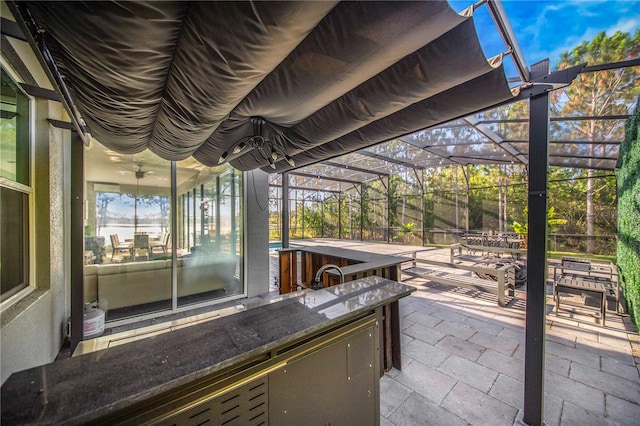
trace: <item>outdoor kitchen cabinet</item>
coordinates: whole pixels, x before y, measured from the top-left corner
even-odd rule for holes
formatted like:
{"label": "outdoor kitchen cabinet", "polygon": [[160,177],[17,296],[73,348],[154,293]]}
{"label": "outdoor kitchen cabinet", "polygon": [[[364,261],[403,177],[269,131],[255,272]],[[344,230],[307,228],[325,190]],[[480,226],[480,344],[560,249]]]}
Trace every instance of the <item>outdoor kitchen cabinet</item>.
{"label": "outdoor kitchen cabinet", "polygon": [[210,419],[212,424],[300,424],[303,420],[319,424],[379,424],[379,384],[382,347],[382,310],[415,290],[411,287],[380,277],[373,276],[332,287],[264,301],[260,306],[131,342],[15,373],[2,385],[1,397],[2,425],[21,424],[199,424]]}
{"label": "outdoor kitchen cabinet", "polygon": [[337,333],[313,340],[302,348],[298,348],[288,361],[276,363],[276,366],[249,374],[241,374],[229,384],[202,396],[189,394],[173,402],[135,418],[125,418],[122,422],[134,424],[148,421],[162,425],[199,425],[204,423],[215,425],[292,425],[303,424],[310,421],[314,424],[343,424],[379,425],[379,381],[374,362],[378,352],[375,320],[362,321]]}

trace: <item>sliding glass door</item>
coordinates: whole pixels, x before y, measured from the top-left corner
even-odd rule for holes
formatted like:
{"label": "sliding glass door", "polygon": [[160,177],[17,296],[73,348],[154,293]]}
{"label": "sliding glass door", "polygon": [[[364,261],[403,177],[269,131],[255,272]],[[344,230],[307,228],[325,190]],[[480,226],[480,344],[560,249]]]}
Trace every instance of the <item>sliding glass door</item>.
{"label": "sliding glass door", "polygon": [[183,183],[178,189],[179,222],[177,231],[183,246],[189,250],[178,259],[178,306],[180,307],[206,300],[241,294],[244,292],[242,276],[241,235],[242,216],[241,201],[241,173],[227,166],[209,168],[194,173],[194,169],[178,162],[178,181]]}
{"label": "sliding glass door", "polygon": [[85,302],[95,304],[106,312],[106,321],[130,321],[134,318],[154,316],[189,307],[215,303],[223,299],[244,294],[242,271],[242,174],[227,165],[212,168],[204,166],[191,159],[173,163],[159,158],[148,150],[132,155],[120,155],[94,142],[86,151],[85,180],[86,215],[85,220],[84,286]]}

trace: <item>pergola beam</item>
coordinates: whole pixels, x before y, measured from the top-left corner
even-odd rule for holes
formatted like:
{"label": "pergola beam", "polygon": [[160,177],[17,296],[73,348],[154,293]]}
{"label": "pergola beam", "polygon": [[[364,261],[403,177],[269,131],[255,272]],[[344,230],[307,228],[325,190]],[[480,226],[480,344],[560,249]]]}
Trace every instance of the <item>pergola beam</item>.
{"label": "pergola beam", "polygon": [[454,156],[450,155],[438,148],[419,143],[415,141],[411,138],[405,137],[396,138],[401,141],[423,150],[440,158],[445,159],[458,165],[463,165],[463,163],[457,161],[452,159]]}
{"label": "pergola beam", "polygon": [[557,140],[555,141],[553,140],[548,143],[553,144],[568,144],[589,145],[619,145],[623,142],[621,141],[575,141]]}
{"label": "pergola beam", "polygon": [[487,125],[480,123],[478,119],[474,117],[466,117],[461,119],[486,137],[492,142],[505,151],[512,157],[524,165],[528,165],[528,158],[522,154],[507,142],[499,135],[491,130]]}
{"label": "pergola beam", "polygon": [[588,156],[582,155],[560,154],[550,154],[550,159],[555,157],[556,158],[574,158],[578,159],[597,160],[602,160],[617,161],[617,157],[602,157]]}
{"label": "pergola beam", "polygon": [[511,159],[507,157],[503,159],[488,158],[484,158],[465,156],[457,156],[454,158],[462,159],[466,159],[465,163],[460,163],[460,165],[479,164],[511,164],[515,162]]}
{"label": "pergola beam", "polygon": [[[79,115],[63,77],[55,62],[53,56],[46,43],[46,39],[43,35],[45,32],[40,28],[32,17],[27,13],[24,5],[13,2],[6,2],[11,12],[18,20],[18,25],[26,41],[32,46],[36,47],[33,51],[50,81],[54,86],[60,96],[60,101],[63,105],[84,145],[88,146],[90,141],[90,135],[85,125],[84,121]],[[20,35],[11,23],[11,28],[12,36],[19,38]],[[37,39],[32,34],[38,34]]]}
{"label": "pergola beam", "polygon": [[35,97],[44,99],[54,101],[60,102],[61,100],[60,96],[55,91],[37,86],[24,83],[20,83],[20,86],[30,95]]}
{"label": "pergola beam", "polygon": [[357,153],[371,158],[372,158],[404,166],[405,167],[420,170],[424,169],[424,167],[393,158],[389,157],[379,154],[364,150],[360,150],[355,152]]}
{"label": "pergola beam", "polygon": [[28,42],[28,40],[25,36],[19,24],[14,21],[2,17],[0,20],[0,33],[6,36],[11,37],[24,42]]}
{"label": "pergola beam", "polygon": [[[567,140],[550,140],[549,143],[552,144],[559,144],[563,145],[566,144],[589,145],[620,145],[623,141],[595,141],[577,140],[573,141]],[[524,139],[505,139],[505,142],[512,143],[528,143],[528,140]]]}
{"label": "pergola beam", "polygon": [[373,171],[369,169],[366,169],[336,162],[326,160],[319,163],[327,165],[334,167],[363,173],[380,176],[389,176],[389,174],[384,172],[377,171]]}
{"label": "pergola beam", "polygon": [[[562,117],[550,117],[550,122],[578,121],[599,120],[626,120],[632,116],[628,114],[622,114],[620,115],[613,115],[591,116],[584,116]],[[478,120],[478,124],[492,124],[515,123],[527,123],[530,121],[526,118],[515,118],[513,119],[486,119]]]}
{"label": "pergola beam", "polygon": [[289,172],[289,175],[294,176],[298,176],[310,178],[315,179],[323,179],[337,182],[353,184],[360,184],[361,181],[352,180],[340,178],[330,177],[324,176],[317,174],[297,172]]}
{"label": "pergola beam", "polygon": [[[298,190],[303,191],[318,192],[322,192],[334,194],[339,194],[343,191],[324,189],[318,188],[314,188],[294,186],[289,186],[289,190]],[[275,184],[269,184],[269,187],[281,189],[282,187],[281,185]]]}
{"label": "pergola beam", "polygon": [[629,114],[623,114],[619,115],[614,115],[592,116],[587,116],[565,117],[554,117],[550,118],[551,123],[552,122],[577,121],[602,120],[626,120],[632,116]]}
{"label": "pergola beam", "polygon": [[[403,136],[405,137],[395,138],[409,144],[417,148],[423,149],[428,148],[437,148],[433,145],[428,145],[428,143],[420,143],[411,139],[407,136]],[[473,141],[463,141],[456,139],[454,143],[438,145],[439,146],[468,146],[477,145],[485,142]],[[469,127],[467,123],[456,127]]]}
{"label": "pergola beam", "polygon": [[640,65],[640,58],[630,60],[610,63],[588,66],[584,67],[581,73],[595,72],[604,70],[608,70],[622,68],[631,67]]}
{"label": "pergola beam", "polygon": [[573,165],[569,166],[563,163],[558,163],[550,161],[553,160],[550,158],[549,166],[558,167],[568,168],[581,169],[587,170],[591,169],[592,170],[609,171],[613,170],[612,168],[593,166],[589,166]]}

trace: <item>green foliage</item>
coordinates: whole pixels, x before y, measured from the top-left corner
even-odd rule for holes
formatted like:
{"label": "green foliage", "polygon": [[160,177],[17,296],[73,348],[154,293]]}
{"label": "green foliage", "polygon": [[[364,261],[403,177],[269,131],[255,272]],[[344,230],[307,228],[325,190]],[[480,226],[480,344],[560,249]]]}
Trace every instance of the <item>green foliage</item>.
{"label": "green foliage", "polygon": [[[500,165],[470,165],[463,167],[459,167],[456,179],[456,167],[447,167],[425,170],[426,185],[424,201],[425,205],[424,229],[441,228],[455,228],[456,185],[457,181],[459,217],[458,228],[467,229],[475,230],[484,229],[484,222],[486,217],[497,217],[498,200],[500,191],[503,198],[508,200],[507,206],[509,222],[513,220],[526,220],[522,213],[527,201],[526,170],[520,165],[510,164]],[[486,118],[509,117],[508,111],[500,114],[487,114]],[[430,242],[434,242],[431,234],[426,234]],[[467,196],[467,187],[469,191]]]}
{"label": "green foliage", "polygon": [[407,240],[411,237],[410,236],[414,234],[416,224],[413,222],[409,222],[407,223],[401,224],[399,229],[398,231],[399,233],[402,237],[402,241],[405,245],[406,244],[410,241]]}
{"label": "green foliage", "polygon": [[563,225],[567,223],[567,219],[556,218],[555,215],[555,207],[550,207],[547,213],[547,225],[552,228],[554,228],[559,225]]}
{"label": "green foliage", "polygon": [[304,214],[302,219],[304,222],[304,233],[303,238],[311,238],[320,237],[322,232],[323,221],[322,212],[319,206],[314,206],[311,208],[305,208]]}
{"label": "green foliage", "polygon": [[518,234],[523,240],[526,240],[528,233],[528,223],[520,223],[514,220],[513,225],[514,232]]}
{"label": "green foliage", "polygon": [[398,226],[398,219],[397,215],[398,211],[399,194],[400,175],[393,175],[389,176],[388,184],[389,222],[389,227]]}
{"label": "green foliage", "polygon": [[[566,88],[552,93],[552,102],[555,108],[568,116],[577,112],[583,115],[594,116],[620,114],[628,114],[628,106],[633,104],[640,91],[639,81],[640,77],[634,67],[629,67],[581,74],[576,81]],[[633,35],[619,31],[610,37],[603,32],[599,33],[590,41],[585,41],[571,50],[561,54],[557,67],[563,69],[586,62],[589,65],[608,63],[632,59],[640,55],[640,29]],[[565,128],[558,128],[564,132],[572,132],[576,136],[581,136],[590,140],[594,137],[610,136],[619,127],[622,132],[624,125],[612,120],[601,120],[597,122],[584,121],[565,124]],[[558,123],[556,129],[563,125]]]}
{"label": "green foliage", "polygon": [[640,328],[640,130],[640,98],[636,105],[635,113],[627,122],[624,142],[621,144],[616,173],[617,177],[618,197],[618,232],[617,263],[620,279],[628,309],[637,327]]}
{"label": "green foliage", "polygon": [[[579,212],[577,221],[571,224],[577,228],[568,229],[568,233],[578,233],[582,225],[588,235],[597,235],[600,229],[610,234],[616,231],[611,215],[601,214],[603,205],[615,205],[615,198],[607,185],[602,185],[594,180],[599,163],[594,158],[601,156],[614,156],[615,152],[611,146],[600,145],[596,142],[623,139],[624,125],[621,120],[579,120],[573,121],[552,122],[551,137],[558,140],[573,140],[590,142],[586,144],[576,144],[571,147],[571,151],[566,153],[576,157],[589,158],[589,169],[582,172],[588,178],[584,182],[584,189],[586,208]],[[559,114],[565,116],[600,116],[628,114],[640,91],[640,76],[635,67],[628,67],[581,74],[570,86],[552,94],[552,108]],[[640,30],[633,35],[618,31],[609,38],[604,32],[597,34],[591,41],[585,41],[571,50],[561,54],[558,69],[564,69],[582,63],[592,65],[622,61],[637,57],[640,52]],[[586,252],[595,253],[599,251],[593,239],[587,239]],[[573,188],[573,195],[578,192]]]}
{"label": "green foliage", "polygon": [[[555,217],[555,207],[550,207],[547,212],[547,226],[552,230],[557,226],[566,224],[568,220]],[[516,232],[525,242],[524,246],[526,247],[526,242],[528,238],[528,222],[520,223],[514,221],[513,226],[514,232]],[[527,215],[528,213],[528,207],[524,207],[524,214]]]}
{"label": "green foliage", "polygon": [[400,229],[400,233],[405,234],[411,234],[415,229],[415,223],[411,222],[404,224],[401,225]]}

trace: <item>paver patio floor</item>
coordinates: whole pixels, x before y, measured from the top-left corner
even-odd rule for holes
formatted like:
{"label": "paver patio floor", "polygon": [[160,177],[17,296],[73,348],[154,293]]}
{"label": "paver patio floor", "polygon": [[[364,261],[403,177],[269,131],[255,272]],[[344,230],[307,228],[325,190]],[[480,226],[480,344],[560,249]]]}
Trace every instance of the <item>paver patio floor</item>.
{"label": "paver patio floor", "polygon": [[[416,287],[417,291],[400,301],[403,370],[393,369],[381,378],[381,425],[514,425],[521,418],[524,404],[525,308],[526,293],[522,290],[503,308],[498,306],[494,295],[447,286],[404,275],[404,283]],[[553,425],[640,425],[640,337],[628,317],[615,314],[615,307],[608,306],[606,328],[600,327],[589,300],[582,300],[588,308],[562,306],[560,316],[555,315],[550,283],[548,286],[545,353],[545,424]],[[344,240],[317,239],[291,241],[300,245],[330,245],[389,254],[421,248]],[[448,262],[449,249],[433,249],[417,256]],[[277,256],[272,256],[272,268],[277,265]]]}
{"label": "paver patio floor", "polygon": [[[415,286],[418,290],[411,296],[401,300],[401,317],[403,370],[393,369],[381,379],[381,425],[446,425],[463,424],[486,425],[513,425],[524,405],[524,305],[517,300],[505,308],[498,307],[493,297],[469,297],[465,291],[416,279],[406,279],[405,283]],[[640,421],[640,376],[638,372],[638,358],[632,355],[639,336],[628,331],[602,327],[548,314],[546,329],[545,406],[544,420],[549,425],[638,425]],[[548,313],[553,306],[549,299]]]}

